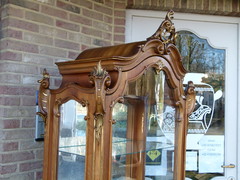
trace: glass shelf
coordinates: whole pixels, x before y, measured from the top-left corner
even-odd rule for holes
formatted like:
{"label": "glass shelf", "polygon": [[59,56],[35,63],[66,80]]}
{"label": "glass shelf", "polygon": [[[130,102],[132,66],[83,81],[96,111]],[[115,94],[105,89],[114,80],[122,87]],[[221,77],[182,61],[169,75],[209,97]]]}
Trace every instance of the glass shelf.
{"label": "glass shelf", "polygon": [[[160,142],[156,137],[156,141],[150,140],[152,141],[136,141],[124,138],[113,138],[113,145],[112,149],[113,149],[112,155],[114,156],[123,155],[146,152],[159,149],[172,149],[175,147],[170,143],[166,143]],[[86,141],[85,137],[70,137],[66,138],[61,138],[60,144],[59,147],[59,151],[62,152],[74,154],[82,156],[85,156],[86,142]]]}

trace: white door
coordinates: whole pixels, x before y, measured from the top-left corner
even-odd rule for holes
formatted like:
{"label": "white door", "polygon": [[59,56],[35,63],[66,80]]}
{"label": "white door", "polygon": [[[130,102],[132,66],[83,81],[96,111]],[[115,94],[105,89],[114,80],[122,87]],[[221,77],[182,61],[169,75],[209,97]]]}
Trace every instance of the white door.
{"label": "white door", "polygon": [[[221,111],[224,120],[221,128],[223,133],[207,133],[202,136],[198,134],[200,138],[196,145],[200,145],[195,150],[193,140],[197,135],[188,134],[188,145],[187,158],[188,164],[186,165],[190,174],[194,173],[197,177],[206,176],[205,180],[211,179],[216,180],[235,180],[240,179],[240,169],[238,165],[240,154],[239,148],[240,146],[237,142],[237,140],[240,136],[238,132],[240,128],[239,122],[238,112],[240,112],[239,104],[240,104],[239,84],[240,80],[238,72],[240,68],[239,55],[239,29],[240,19],[227,17],[200,15],[176,13],[175,12],[173,21],[177,31],[189,32],[206,41],[212,49],[221,50],[224,55],[222,65],[224,77],[223,94],[214,92],[217,97],[219,95],[224,98],[223,109],[217,111]],[[153,34],[165,18],[166,12],[135,10],[127,10],[126,23],[126,42],[140,41],[145,39]],[[205,132],[212,127],[219,128],[217,122],[213,127],[213,121],[209,122],[211,124],[204,130],[200,130]],[[204,146],[208,146],[206,151],[202,150]]]}

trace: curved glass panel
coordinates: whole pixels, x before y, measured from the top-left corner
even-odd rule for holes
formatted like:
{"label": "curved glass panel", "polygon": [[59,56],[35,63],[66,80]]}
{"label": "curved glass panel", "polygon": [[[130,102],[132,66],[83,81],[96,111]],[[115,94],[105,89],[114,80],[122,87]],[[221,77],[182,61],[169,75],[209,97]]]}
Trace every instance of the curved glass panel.
{"label": "curved glass panel", "polygon": [[149,68],[142,76],[135,81],[130,82],[124,97],[124,102],[116,104],[113,109],[113,119],[117,122],[113,125],[112,150],[112,179],[119,180],[126,179],[137,180],[141,179],[150,180],[173,180],[173,171],[174,157],[173,153],[174,149],[175,119],[175,114],[176,110],[174,106],[172,92],[171,88],[168,86],[164,72],[157,73],[153,68]]}
{"label": "curved glass panel", "polygon": [[86,123],[84,118],[87,114],[87,108],[83,106],[74,100],[71,100],[61,105],[60,110],[61,110],[61,114],[59,131],[58,164],[58,180],[84,180],[85,162],[86,138]]}
{"label": "curved glass panel", "polygon": [[195,85],[196,97],[196,106],[194,111],[189,118],[189,126],[187,138],[186,167],[186,176],[192,180],[208,180],[214,177],[223,176],[224,174],[224,169],[220,166],[224,164],[224,126],[225,122],[224,113],[225,98],[224,95],[225,77],[224,73],[225,69],[225,55],[226,51],[223,49],[217,49],[210,46],[206,39],[202,39],[188,31],[179,31],[178,33],[177,46],[181,54],[185,68],[189,71],[184,80],[186,84],[189,79],[193,81]]}

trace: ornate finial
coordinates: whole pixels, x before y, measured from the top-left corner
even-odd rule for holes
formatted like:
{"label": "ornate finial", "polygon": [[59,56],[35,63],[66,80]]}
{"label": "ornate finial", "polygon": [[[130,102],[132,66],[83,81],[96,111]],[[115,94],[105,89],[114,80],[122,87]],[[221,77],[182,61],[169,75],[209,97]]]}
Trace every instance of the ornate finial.
{"label": "ornate finial", "polygon": [[160,26],[154,34],[146,40],[156,39],[160,39],[164,44],[171,43],[175,44],[176,38],[176,34],[174,24],[172,23],[173,15],[174,15],[174,11],[172,10],[170,10],[167,14],[164,21],[162,22]]}

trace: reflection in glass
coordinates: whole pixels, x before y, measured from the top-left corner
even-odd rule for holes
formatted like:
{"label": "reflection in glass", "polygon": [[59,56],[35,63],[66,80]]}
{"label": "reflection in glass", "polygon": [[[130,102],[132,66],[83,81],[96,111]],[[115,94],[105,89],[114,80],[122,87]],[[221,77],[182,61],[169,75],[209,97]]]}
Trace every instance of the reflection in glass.
{"label": "reflection in glass", "polygon": [[58,180],[84,180],[85,163],[86,131],[86,123],[84,119],[87,113],[87,108],[83,106],[77,102],[73,100],[71,100],[60,106],[61,114],[59,132],[58,167]]}
{"label": "reflection in glass", "polygon": [[196,99],[196,106],[194,111],[189,118],[189,126],[187,138],[187,151],[186,176],[192,179],[197,180],[199,176],[203,180],[208,180],[217,176],[223,176],[224,172],[220,165],[224,164],[224,103],[225,79],[224,75],[225,67],[225,49],[217,49],[210,46],[206,39],[202,39],[187,30],[178,32],[177,46],[181,54],[185,68],[189,71],[185,78],[185,82],[191,80],[195,83]]}
{"label": "reflection in glass", "polygon": [[164,72],[156,73],[154,69],[150,68],[142,76],[135,81],[130,82],[124,96],[124,103],[118,103],[114,106],[112,115],[116,123],[113,126],[112,132],[113,136],[112,143],[112,179],[117,180],[123,180],[127,179],[136,180],[140,179],[151,180],[173,180],[173,166],[174,162],[173,153],[174,149],[175,117],[175,109],[173,101],[172,90],[168,85],[166,81]]}

